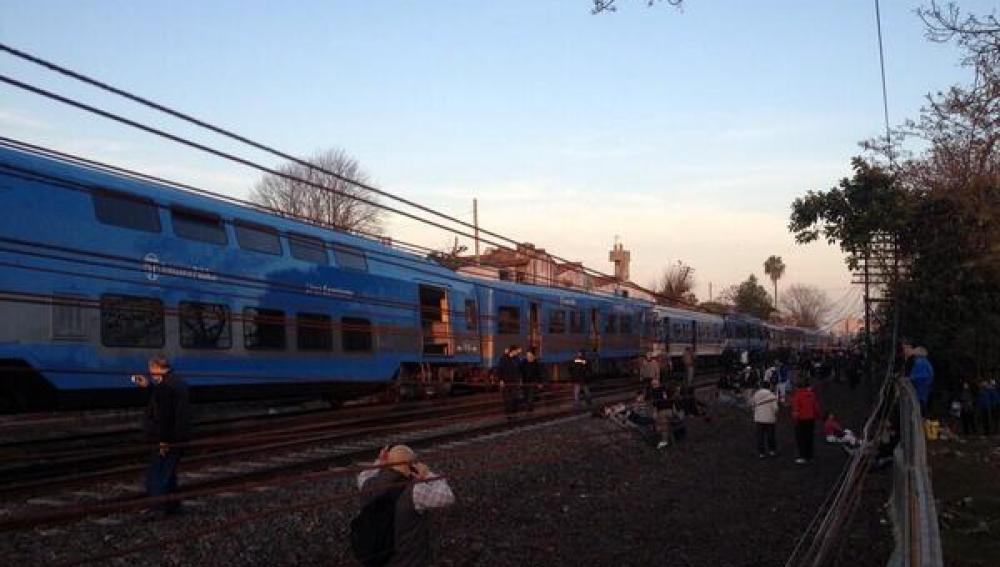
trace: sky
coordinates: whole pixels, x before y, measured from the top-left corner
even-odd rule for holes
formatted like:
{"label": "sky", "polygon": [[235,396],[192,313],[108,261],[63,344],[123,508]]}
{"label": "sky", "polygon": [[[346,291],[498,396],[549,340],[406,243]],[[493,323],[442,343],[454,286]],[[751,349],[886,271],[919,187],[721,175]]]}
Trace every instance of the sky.
{"label": "sky", "polygon": [[[884,131],[873,1],[852,0],[686,0],[682,12],[663,4],[648,8],[644,0],[620,0],[616,14],[591,15],[589,0],[417,1],[177,1],[173,2],[6,0],[0,4],[0,41],[300,156],[336,146],[357,158],[376,186],[472,222],[472,198],[478,198],[481,226],[610,273],[608,252],[617,236],[632,254],[632,280],[645,285],[678,259],[694,267],[698,297],[704,300],[753,273],[764,280],[763,262],[771,253],[782,256],[788,269],[778,289],[800,282],[826,290],[841,315],[859,308],[840,250],[824,243],[797,246],[787,228],[791,202],[808,190],[825,190],[850,173],[849,158],[862,152],[857,143]],[[0,84],[0,131],[5,135],[241,197],[246,196],[260,174]],[[926,94],[971,80],[955,46],[928,42],[914,10],[921,2],[882,0],[890,120],[895,124],[917,115]],[[274,166],[279,160],[0,54],[1,73]],[[452,243],[451,234],[390,216],[385,229],[390,236],[438,248]],[[964,0],[963,9],[983,13],[996,8],[990,1]]]}

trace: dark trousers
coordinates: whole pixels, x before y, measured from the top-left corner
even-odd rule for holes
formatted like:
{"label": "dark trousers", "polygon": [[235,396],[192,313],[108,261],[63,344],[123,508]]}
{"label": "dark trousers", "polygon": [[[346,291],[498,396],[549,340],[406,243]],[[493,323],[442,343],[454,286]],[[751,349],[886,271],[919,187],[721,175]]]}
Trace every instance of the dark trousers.
{"label": "dark trousers", "polygon": [[756,423],[757,429],[758,451],[760,454],[764,454],[768,452],[776,452],[776,427],[774,423]]}
{"label": "dark trousers", "polygon": [[505,384],[502,391],[505,412],[509,415],[515,414],[520,409],[522,398],[522,388],[520,384]]}
{"label": "dark trousers", "polygon": [[[177,489],[177,469],[182,453],[181,449],[171,448],[164,457],[160,455],[158,449],[154,450],[149,461],[146,478],[147,495],[151,497],[163,496],[175,493]],[[151,508],[170,512],[180,508],[180,500],[158,503]]]}
{"label": "dark trousers", "polygon": [[961,415],[961,420],[963,432],[964,435],[969,435],[977,432],[975,417],[972,410],[967,410],[963,408]]}
{"label": "dark trousers", "polygon": [[536,391],[538,387],[537,384],[529,383],[522,386],[522,398],[523,408],[527,411],[533,411],[535,399]]}
{"label": "dark trousers", "polygon": [[799,457],[808,460],[813,458],[815,420],[798,420],[795,424],[795,433]]}

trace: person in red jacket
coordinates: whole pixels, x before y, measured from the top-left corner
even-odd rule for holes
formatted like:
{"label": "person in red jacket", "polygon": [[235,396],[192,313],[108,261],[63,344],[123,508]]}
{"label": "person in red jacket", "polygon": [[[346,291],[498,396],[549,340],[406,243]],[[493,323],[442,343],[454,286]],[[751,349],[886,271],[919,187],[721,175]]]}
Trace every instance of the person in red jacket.
{"label": "person in red jacket", "polygon": [[792,395],[792,416],[795,423],[795,433],[798,452],[797,464],[804,464],[812,460],[815,432],[815,422],[820,416],[820,407],[815,393],[806,377]]}

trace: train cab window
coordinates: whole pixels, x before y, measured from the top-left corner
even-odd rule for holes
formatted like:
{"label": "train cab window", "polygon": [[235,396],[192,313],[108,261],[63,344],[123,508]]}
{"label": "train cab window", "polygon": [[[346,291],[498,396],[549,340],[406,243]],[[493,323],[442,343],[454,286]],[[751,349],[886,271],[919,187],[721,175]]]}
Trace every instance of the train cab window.
{"label": "train cab window", "polygon": [[606,334],[614,334],[618,332],[618,315],[613,313],[608,315],[605,321],[604,332]]}
{"label": "train cab window", "polygon": [[296,317],[296,324],[297,346],[299,350],[314,351],[330,351],[333,347],[332,317],[326,315],[306,313],[298,313]]}
{"label": "train cab window", "polygon": [[232,343],[229,308],[225,305],[195,302],[180,302],[179,307],[179,321],[180,343],[183,348],[200,349],[227,349],[231,347]]}
{"label": "train cab window", "polygon": [[338,244],[333,246],[334,254],[337,266],[346,269],[361,271],[368,271],[367,260],[363,251],[356,248]]}
{"label": "train cab window", "polygon": [[283,350],[286,346],[285,316],[283,311],[279,310],[255,308],[245,308],[243,318],[244,338],[245,348],[252,350]]}
{"label": "train cab window", "polygon": [[498,308],[498,334],[520,334],[520,310],[516,307],[506,307],[502,306]]}
{"label": "train cab window", "polygon": [[329,264],[329,259],[323,243],[320,239],[294,234],[289,234],[288,239],[289,247],[292,257],[303,261],[325,266]]}
{"label": "train cab window", "polygon": [[120,295],[103,295],[101,299],[101,336],[103,345],[109,347],[161,348],[164,344],[164,307],[160,299]]}
{"label": "train cab window", "polygon": [[98,191],[93,194],[93,201],[96,217],[100,223],[132,229],[157,233],[161,231],[158,206],[151,200],[130,195],[104,191]]}
{"label": "train cab window", "polygon": [[282,255],[281,245],[279,236],[276,230],[268,227],[240,222],[239,221],[234,224],[238,245],[243,249],[273,255]]}
{"label": "train cab window", "polygon": [[631,335],[632,333],[632,319],[631,315],[621,315],[619,320],[620,330],[620,334]]}
{"label": "train cab window", "polygon": [[348,353],[369,352],[373,351],[373,340],[372,325],[370,320],[362,318],[350,317],[344,317],[341,319],[342,327],[342,347],[343,351]]}
{"label": "train cab window", "polygon": [[207,213],[182,209],[173,209],[171,213],[174,231],[178,236],[185,239],[206,242],[211,244],[224,245],[228,242],[223,222],[220,217]]}
{"label": "train cab window", "polygon": [[549,333],[554,334],[560,334],[565,333],[566,327],[566,312],[563,310],[554,310],[549,312]]}
{"label": "train cab window", "polygon": [[474,331],[478,329],[478,308],[475,300],[471,299],[467,299],[465,302],[465,313],[466,329],[470,331]]}
{"label": "train cab window", "polygon": [[570,333],[577,334],[582,334],[584,331],[584,321],[583,312],[578,310],[570,311],[569,317],[570,321],[569,320]]}

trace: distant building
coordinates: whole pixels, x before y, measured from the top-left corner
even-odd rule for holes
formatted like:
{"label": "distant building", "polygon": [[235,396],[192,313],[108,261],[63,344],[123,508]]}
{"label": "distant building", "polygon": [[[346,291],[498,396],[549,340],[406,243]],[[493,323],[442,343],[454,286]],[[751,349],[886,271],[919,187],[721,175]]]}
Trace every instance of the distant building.
{"label": "distant building", "polygon": [[654,301],[653,294],[628,279],[630,271],[630,251],[624,249],[623,245],[616,242],[609,254],[609,260],[614,263],[614,276],[602,276],[588,273],[580,262],[560,262],[542,248],[537,248],[531,243],[520,244],[514,249],[489,248],[480,256],[478,265],[474,256],[462,256],[457,259],[458,272],[474,277],[528,284],[570,288],[589,291],[594,291]]}

